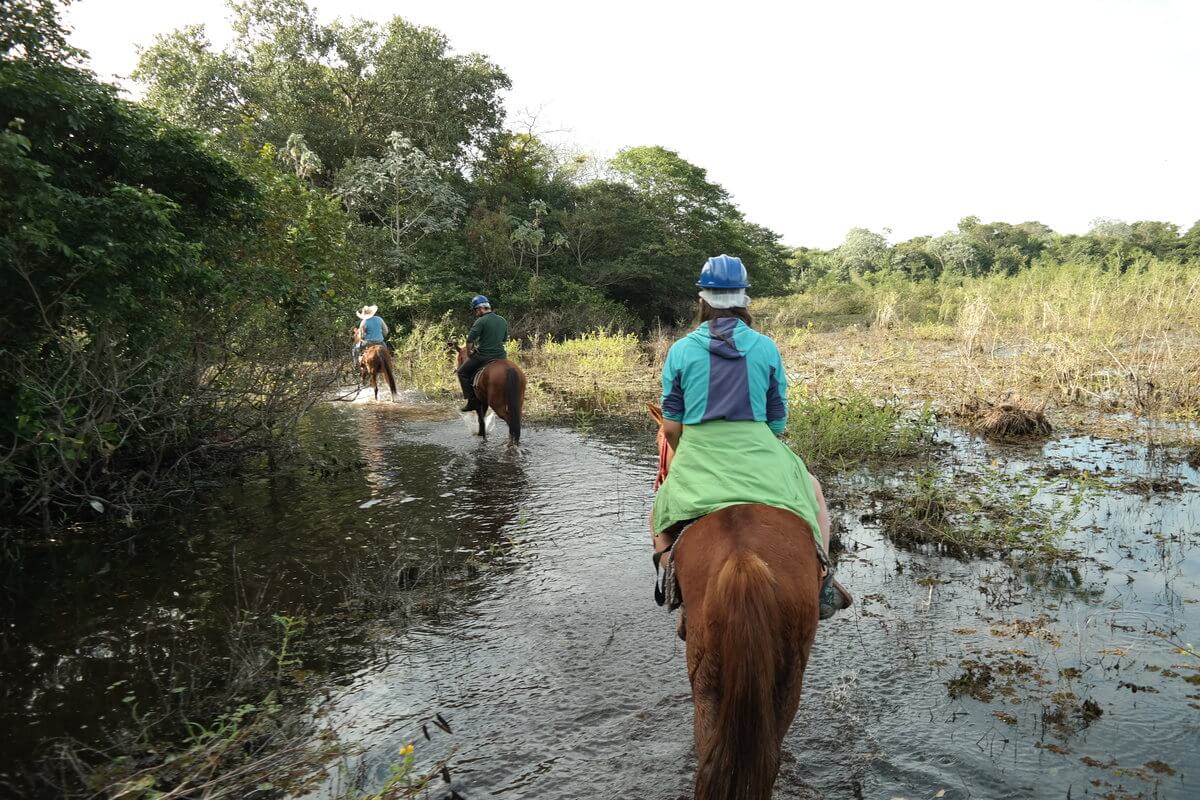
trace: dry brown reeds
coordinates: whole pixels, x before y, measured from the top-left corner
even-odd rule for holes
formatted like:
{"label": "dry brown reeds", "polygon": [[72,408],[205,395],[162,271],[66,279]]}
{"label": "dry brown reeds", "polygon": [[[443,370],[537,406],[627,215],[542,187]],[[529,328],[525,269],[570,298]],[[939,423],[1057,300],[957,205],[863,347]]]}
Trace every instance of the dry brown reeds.
{"label": "dry brown reeds", "polygon": [[1018,397],[1009,395],[994,403],[975,397],[962,404],[955,415],[966,421],[969,429],[989,439],[1003,442],[1024,441],[1046,437],[1052,434],[1053,427],[1044,413],[1044,407],[1035,407]]}

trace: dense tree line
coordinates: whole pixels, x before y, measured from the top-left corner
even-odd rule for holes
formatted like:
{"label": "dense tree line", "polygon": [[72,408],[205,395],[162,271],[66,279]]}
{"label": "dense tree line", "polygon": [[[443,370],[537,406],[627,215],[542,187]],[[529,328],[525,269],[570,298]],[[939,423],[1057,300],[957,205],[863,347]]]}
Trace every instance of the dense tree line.
{"label": "dense tree line", "polygon": [[143,51],[135,77],[146,85],[146,104],[172,122],[210,132],[229,153],[253,152],[265,142],[293,154],[298,172],[313,186],[339,198],[352,222],[350,258],[361,278],[361,297],[379,303],[399,322],[462,309],[464,298],[483,291],[505,310],[523,333],[566,333],[594,325],[644,326],[660,319],[673,320],[689,312],[696,269],[709,254],[735,251],[752,263],[758,292],[782,291],[787,284],[787,254],[775,233],[749,222],[701,168],[662,147],[632,147],[605,164],[551,148],[532,131],[506,130],[500,93],[510,86],[508,77],[481,54],[454,54],[442,33],[395,18],[383,25],[359,20],[321,24],[304,0],[250,0],[231,4],[235,36],[226,50],[214,51],[201,27],[189,27],[161,37]]}
{"label": "dense tree line", "polygon": [[775,232],[750,222],[703,169],[662,146],[633,146],[604,161],[554,148],[529,125],[518,131],[505,120],[502,94],[511,84],[502,69],[480,54],[456,54],[443,34],[402,20],[320,22],[305,0],[230,0],[234,37],[218,51],[198,25],[160,36],[142,51],[134,77],[146,91],[141,103],[125,101],[88,71],[60,23],[56,0],[10,0],[0,23],[0,346],[6,369],[0,379],[0,506],[49,521],[82,508],[129,511],[145,490],[226,453],[270,448],[335,376],[355,307],[378,303],[395,328],[465,310],[465,299],[481,291],[503,310],[518,334],[567,334],[602,325],[636,329],[684,320],[693,308],[696,270],[709,255],[727,251],[748,261],[756,295],[776,294],[861,275],[895,275],[919,281],[1016,271],[1040,261],[1083,261],[1125,271],[1145,258],[1200,260],[1200,225],[1183,234],[1169,223],[1100,221],[1084,236],[1060,236],[1039,223],[983,223],[969,216],[951,233],[892,244],[881,234],[854,228],[834,250],[786,249]]}
{"label": "dense tree line", "polygon": [[0,274],[0,438],[0,508],[45,522],[89,508],[100,514],[129,514],[150,489],[216,458],[271,446],[337,372],[328,367],[331,344],[345,337],[340,319],[357,281],[342,255],[351,230],[338,201],[283,170],[269,144],[234,160],[195,130],[167,122],[150,109],[125,101],[78,64],[82,56],[68,46],[53,3],[33,0],[9,4],[0,26]]}
{"label": "dense tree line", "polygon": [[1081,235],[1063,235],[1036,221],[1013,224],[1001,222],[984,223],[974,216],[962,219],[955,230],[937,237],[922,236],[890,245],[885,235],[862,228],[851,229],[840,246],[829,251],[798,247],[792,254],[793,280],[797,288],[805,288],[822,281],[845,282],[853,276],[897,276],[916,281],[997,275],[1012,275],[1035,264],[1085,264],[1122,272],[1150,259],[1183,263],[1200,263],[1200,220],[1183,233],[1176,224],[1156,221],[1125,222],[1111,219],[1095,219],[1088,233]]}
{"label": "dense tree line", "polygon": [[683,318],[692,308],[696,270],[709,254],[732,251],[751,262],[758,293],[785,290],[789,257],[775,233],[749,222],[704,170],[663,147],[632,147],[605,163],[557,151],[531,132],[506,129],[502,99],[509,77],[480,54],[454,54],[442,33],[395,18],[384,24],[355,20],[321,24],[304,0],[231,1],[234,41],[218,52],[195,25],[160,37],[142,52],[135,75],[146,91],[142,103],[127,102],[83,67],[84,55],[70,47],[55,0],[11,0],[0,24],[0,286],[0,351],[8,368],[0,380],[0,506],[50,522],[79,509],[128,513],[147,490],[223,454],[271,447],[331,380],[358,303],[380,304],[394,327],[464,309],[470,295],[486,292],[523,334],[563,334],[603,324],[632,328]]}

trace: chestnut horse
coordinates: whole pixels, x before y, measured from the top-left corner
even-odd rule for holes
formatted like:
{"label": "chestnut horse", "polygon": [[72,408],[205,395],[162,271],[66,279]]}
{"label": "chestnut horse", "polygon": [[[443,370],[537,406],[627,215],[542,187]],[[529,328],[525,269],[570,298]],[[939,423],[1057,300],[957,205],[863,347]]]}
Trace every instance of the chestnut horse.
{"label": "chestnut horse", "polygon": [[[365,347],[361,350],[359,356],[360,384],[365,385],[369,382],[374,391],[374,398],[378,400],[378,377],[380,373],[384,374],[389,386],[393,403],[396,399],[397,391],[393,370],[393,366],[390,352],[385,344],[372,344]],[[362,340],[362,330],[355,326],[353,334],[354,343],[359,344]]]}
{"label": "chestnut horse", "polygon": [[[499,417],[508,423],[511,444],[519,444],[521,433],[521,417],[526,387],[526,376],[519,366],[507,359],[499,359],[487,363],[481,370],[475,382],[475,390],[478,403],[479,436],[486,437],[485,420],[487,411],[490,407]],[[456,355],[456,368],[460,368],[469,356],[467,347],[450,340],[447,344],[448,351]]]}
{"label": "chestnut horse", "polygon": [[[689,525],[670,554],[686,612],[686,657],[694,704],[694,736],[698,763],[695,781],[696,800],[769,800],[777,776],[783,739],[798,709],[803,677],[817,630],[821,568],[809,525],[789,511],[759,504],[741,504],[716,511]],[[658,436],[660,455],[659,481],[664,476],[673,453],[661,429],[662,411],[651,405],[651,412],[660,424]]]}

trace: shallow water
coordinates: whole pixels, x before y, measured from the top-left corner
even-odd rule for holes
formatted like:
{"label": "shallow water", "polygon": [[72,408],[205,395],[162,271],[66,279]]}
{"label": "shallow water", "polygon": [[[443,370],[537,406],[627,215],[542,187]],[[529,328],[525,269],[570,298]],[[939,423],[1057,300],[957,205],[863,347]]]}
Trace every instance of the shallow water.
{"label": "shallow water", "polygon": [[[129,721],[128,695],[152,694],[151,672],[169,684],[171,664],[190,657],[224,658],[234,609],[302,615],[310,621],[303,667],[328,678],[318,723],[365,750],[358,768],[367,789],[380,785],[399,746],[413,741],[421,765],[454,750],[451,787],[462,796],[671,798],[688,795],[692,771],[690,694],[673,619],[654,605],[646,523],[655,453],[648,425],[590,429],[528,424],[520,450],[505,447],[501,423],[487,442],[466,435],[461,420],[441,407],[406,396],[401,404],[334,403],[312,415],[302,434],[308,468],[205,493],[191,508],[117,540],[82,533],[23,549],[6,567],[0,657],[0,772],[11,775],[64,734],[92,742]],[[1026,567],[896,548],[871,525],[871,487],[905,480],[895,469],[846,476],[836,510],[847,547],[838,572],[860,602],[820,628],[799,715],[789,734],[777,797],[877,798],[1196,797],[1200,791],[1188,757],[1200,748],[1200,687],[1185,680],[1200,673],[1200,659],[1174,651],[1200,631],[1200,479],[1173,454],[1085,438],[1062,438],[1041,448],[1002,449],[945,433],[942,462],[964,471],[995,467],[1018,475],[1048,468],[1087,470],[1113,486],[1138,473],[1180,481],[1180,489],[1149,497],[1106,491],[1086,506],[1069,541],[1083,557],[1067,565]],[[946,686],[964,673],[964,660],[989,677],[977,697],[951,697]],[[327,798],[345,787],[342,773],[309,795]],[[423,601],[428,574],[449,592]],[[445,735],[430,722],[439,713],[454,731]],[[1100,716],[1080,714],[1084,700],[1099,704]]]}

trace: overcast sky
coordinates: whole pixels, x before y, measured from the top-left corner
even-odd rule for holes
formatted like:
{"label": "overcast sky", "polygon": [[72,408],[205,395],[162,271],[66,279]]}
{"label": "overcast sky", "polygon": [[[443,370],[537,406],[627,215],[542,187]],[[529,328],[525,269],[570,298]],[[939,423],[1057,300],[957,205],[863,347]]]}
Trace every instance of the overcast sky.
{"label": "overcast sky", "polygon": [[[721,3],[606,0],[505,3],[456,0],[324,0],[314,3],[323,18],[354,16],[383,20],[395,14],[444,31],[457,51],[481,51],[510,75],[514,85],[506,101],[511,115],[537,109],[540,126],[590,152],[609,157],[622,147],[655,143],[677,151],[730,191],[750,219],[778,230],[791,245],[834,246],[850,227],[890,228],[892,241],[950,230],[963,215],[1013,222],[1036,219],[1062,232],[1083,232],[1094,217],[1167,220],[1189,227],[1200,215],[1200,0],[899,0],[792,2],[737,0]],[[107,79],[131,72],[138,46],[184,23],[204,23],[218,45],[230,37],[224,0],[81,0],[67,13],[75,44],[90,52],[94,69]]]}

